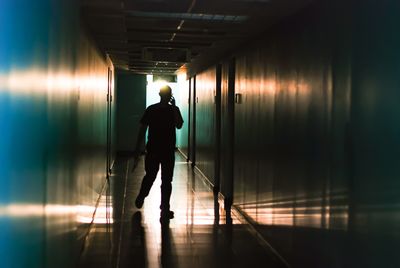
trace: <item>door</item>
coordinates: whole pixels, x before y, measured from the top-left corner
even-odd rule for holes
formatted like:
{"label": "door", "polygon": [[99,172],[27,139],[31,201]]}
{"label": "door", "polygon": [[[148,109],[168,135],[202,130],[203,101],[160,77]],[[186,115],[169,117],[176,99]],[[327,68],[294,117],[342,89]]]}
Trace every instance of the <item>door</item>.
{"label": "door", "polygon": [[189,158],[192,163],[192,167],[193,166],[195,165],[196,157],[196,105],[197,101],[196,92],[196,78],[195,76],[190,79],[190,90],[189,119]]}
{"label": "door", "polygon": [[108,77],[107,98],[107,126],[106,137],[107,135],[106,147],[107,147],[106,151],[107,157],[106,155],[107,160],[106,167],[106,172],[107,176],[111,174],[112,154],[112,147],[111,149],[112,143],[112,92],[112,77],[113,73],[110,67],[108,69]]}
{"label": "door", "polygon": [[227,216],[233,201],[233,180],[234,152],[235,154],[234,145],[234,112],[235,90],[235,60],[231,58],[231,60],[222,64],[221,69],[221,105],[220,110],[221,116],[220,126],[221,124],[220,134],[221,138],[220,143],[220,178],[221,192],[225,199],[225,208],[227,211]]}

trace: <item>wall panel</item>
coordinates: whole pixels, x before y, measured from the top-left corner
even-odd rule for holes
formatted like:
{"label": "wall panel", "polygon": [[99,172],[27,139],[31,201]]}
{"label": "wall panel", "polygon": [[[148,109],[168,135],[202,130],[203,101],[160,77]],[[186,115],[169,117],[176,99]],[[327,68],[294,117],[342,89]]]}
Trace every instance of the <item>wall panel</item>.
{"label": "wall panel", "polygon": [[220,191],[223,195],[228,203],[225,205],[229,206],[232,201],[233,195],[233,176],[234,140],[234,91],[235,93],[234,84],[234,71],[235,61],[231,60],[221,63],[221,111],[220,152]]}
{"label": "wall panel", "polygon": [[[117,80],[116,84],[117,98],[117,115],[116,119],[117,123],[117,151],[120,153],[131,153],[135,150],[137,137],[139,128],[140,120],[146,108],[146,76],[142,74],[134,74],[123,71],[117,71]],[[143,143],[142,149],[145,148]]]}
{"label": "wall panel", "polygon": [[196,78],[195,76],[189,79],[189,118],[188,123],[189,129],[188,133],[189,137],[189,158],[192,163],[192,165],[195,163],[196,159],[196,103]]}
{"label": "wall panel", "polygon": [[400,20],[395,14],[400,7],[397,1],[368,1],[361,7],[353,3],[324,1],[312,4],[298,14],[275,26],[259,42],[236,54],[236,69],[235,92],[241,95],[241,102],[235,104],[235,126],[234,205],[239,208],[257,224],[257,228],[280,253],[295,267],[376,267],[382,265],[399,265],[393,246],[400,241],[399,232],[399,184],[398,155],[400,146],[397,101],[399,97],[400,40],[395,29]]}
{"label": "wall panel", "polygon": [[180,109],[184,122],[181,130],[177,130],[177,146],[184,155],[188,158],[189,154],[188,148],[189,146],[189,108],[189,83],[190,79],[186,80],[186,75],[178,75],[178,91],[179,89],[178,95],[179,99],[177,101],[177,105]]}
{"label": "wall panel", "polygon": [[214,178],[215,168],[214,164],[215,156],[215,107],[216,79],[216,70],[214,66],[203,73],[196,75],[196,122],[195,120],[196,128],[196,165],[208,178],[214,184]]}
{"label": "wall panel", "polygon": [[2,171],[0,197],[0,254],[2,261],[2,267],[75,267],[88,225],[91,221],[96,202],[106,181],[107,105],[108,67],[112,68],[111,64],[95,47],[88,37],[84,29],[79,26],[79,1],[59,1],[55,3],[48,1],[6,1],[1,1],[0,18],[0,115],[2,122],[2,132],[0,142],[0,159]]}

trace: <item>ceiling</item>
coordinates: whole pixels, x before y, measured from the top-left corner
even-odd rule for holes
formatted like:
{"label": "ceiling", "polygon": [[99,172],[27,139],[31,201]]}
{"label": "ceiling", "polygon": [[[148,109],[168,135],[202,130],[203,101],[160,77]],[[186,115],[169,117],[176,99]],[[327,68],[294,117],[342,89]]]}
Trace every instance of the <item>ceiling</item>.
{"label": "ceiling", "polygon": [[108,54],[116,67],[137,73],[150,74],[174,74],[181,70],[189,74],[194,74],[224,58],[262,33],[273,24],[292,14],[312,1],[310,0],[81,0],[83,18],[91,34],[102,51]]}

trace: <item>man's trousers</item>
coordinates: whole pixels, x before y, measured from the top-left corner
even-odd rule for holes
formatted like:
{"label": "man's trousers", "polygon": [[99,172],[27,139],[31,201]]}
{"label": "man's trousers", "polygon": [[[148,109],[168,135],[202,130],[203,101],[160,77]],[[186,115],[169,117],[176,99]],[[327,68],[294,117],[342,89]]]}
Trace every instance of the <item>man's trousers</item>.
{"label": "man's trousers", "polygon": [[158,172],[161,164],[161,204],[160,208],[164,211],[169,211],[170,207],[170,199],[172,188],[172,184],[173,174],[175,159],[175,151],[169,151],[167,152],[147,152],[145,159],[145,175],[142,182],[140,191],[138,196],[143,199],[147,197],[154,182]]}

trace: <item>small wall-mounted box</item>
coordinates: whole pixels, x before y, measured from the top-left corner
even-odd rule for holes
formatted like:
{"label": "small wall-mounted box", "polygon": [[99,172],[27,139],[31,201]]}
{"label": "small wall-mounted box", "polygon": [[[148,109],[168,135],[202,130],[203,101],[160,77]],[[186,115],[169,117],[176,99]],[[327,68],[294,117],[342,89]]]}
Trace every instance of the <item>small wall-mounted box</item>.
{"label": "small wall-mounted box", "polygon": [[241,104],[242,102],[242,94],[240,93],[236,93],[235,96],[235,103],[237,104]]}

